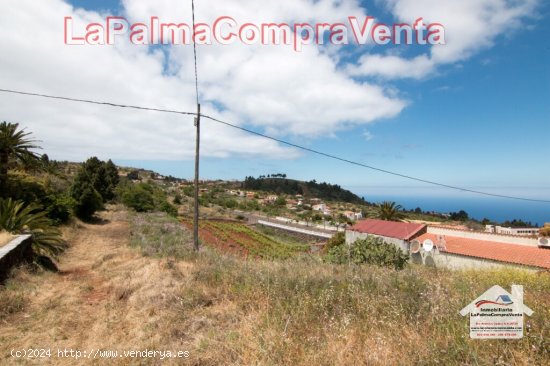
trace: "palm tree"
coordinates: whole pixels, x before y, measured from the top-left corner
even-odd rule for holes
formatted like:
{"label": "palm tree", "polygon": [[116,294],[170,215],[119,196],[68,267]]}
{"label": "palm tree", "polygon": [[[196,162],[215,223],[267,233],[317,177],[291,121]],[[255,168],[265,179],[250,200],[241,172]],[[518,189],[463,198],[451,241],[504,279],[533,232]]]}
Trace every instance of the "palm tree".
{"label": "palm tree", "polygon": [[39,161],[39,155],[30,150],[38,148],[40,147],[34,144],[38,141],[28,137],[32,134],[19,129],[19,123],[9,123],[5,122],[0,123],[0,192],[5,193],[8,176],[8,169],[12,166],[16,166],[20,165],[25,166],[29,166]]}
{"label": "palm tree", "polygon": [[385,201],[378,206],[378,212],[377,217],[382,220],[391,221],[400,221],[403,217],[401,211],[403,207],[400,205],[398,205],[394,202]]}
{"label": "palm tree", "polygon": [[33,204],[26,205],[23,201],[13,201],[11,198],[5,199],[0,198],[0,231],[4,230],[13,234],[31,234],[33,239],[33,252],[37,255],[54,256],[62,252],[65,246],[65,243],[62,238],[59,230],[53,226],[50,220],[46,216],[48,212],[41,210],[40,206]]}

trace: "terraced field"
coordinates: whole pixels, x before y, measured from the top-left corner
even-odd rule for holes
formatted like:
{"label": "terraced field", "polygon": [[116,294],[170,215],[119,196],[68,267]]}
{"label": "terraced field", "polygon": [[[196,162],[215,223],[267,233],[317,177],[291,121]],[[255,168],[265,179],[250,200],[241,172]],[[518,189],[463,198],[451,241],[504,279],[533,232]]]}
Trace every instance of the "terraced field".
{"label": "terraced field", "polygon": [[[215,247],[221,250],[246,257],[251,256],[256,258],[269,259],[284,259],[289,258],[297,254],[307,252],[310,246],[286,242],[261,233],[246,225],[238,222],[209,220],[207,221],[201,221],[199,228],[199,236],[202,242],[210,246]],[[192,223],[184,219],[183,224],[192,229]]]}

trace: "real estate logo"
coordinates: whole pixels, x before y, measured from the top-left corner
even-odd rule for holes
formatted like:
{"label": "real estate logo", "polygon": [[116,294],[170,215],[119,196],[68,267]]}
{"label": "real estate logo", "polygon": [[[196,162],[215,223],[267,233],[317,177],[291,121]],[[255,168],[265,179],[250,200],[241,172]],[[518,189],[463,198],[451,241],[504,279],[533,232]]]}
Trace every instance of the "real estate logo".
{"label": "real estate logo", "polygon": [[470,315],[470,337],[473,339],[519,339],[523,337],[524,321],[524,314],[531,316],[534,312],[523,303],[523,286],[519,285],[513,285],[511,294],[499,286],[495,285],[460,311],[461,316]]}

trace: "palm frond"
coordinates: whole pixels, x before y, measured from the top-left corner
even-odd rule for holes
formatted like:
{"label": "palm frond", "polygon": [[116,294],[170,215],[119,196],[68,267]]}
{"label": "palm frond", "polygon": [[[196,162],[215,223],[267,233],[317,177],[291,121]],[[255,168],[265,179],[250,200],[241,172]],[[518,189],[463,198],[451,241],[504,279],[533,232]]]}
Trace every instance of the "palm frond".
{"label": "palm frond", "polygon": [[65,243],[59,230],[53,226],[50,220],[46,217],[47,212],[42,210],[40,206],[33,204],[25,205],[25,203],[20,201],[15,201],[10,198],[4,199],[0,199],[0,229],[16,234],[28,233],[32,235],[33,241],[33,248],[37,254],[55,256],[62,252],[65,247]]}

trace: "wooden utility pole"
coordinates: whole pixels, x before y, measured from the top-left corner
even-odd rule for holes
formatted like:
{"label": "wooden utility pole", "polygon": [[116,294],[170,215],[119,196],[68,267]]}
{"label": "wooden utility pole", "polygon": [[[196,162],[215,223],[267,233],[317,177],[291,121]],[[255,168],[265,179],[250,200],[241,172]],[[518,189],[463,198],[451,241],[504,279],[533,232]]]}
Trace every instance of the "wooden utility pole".
{"label": "wooden utility pole", "polygon": [[197,116],[195,117],[196,135],[196,141],[195,164],[195,177],[194,186],[195,190],[194,199],[194,223],[193,228],[194,250],[199,252],[199,168],[200,138],[200,103],[197,106]]}

